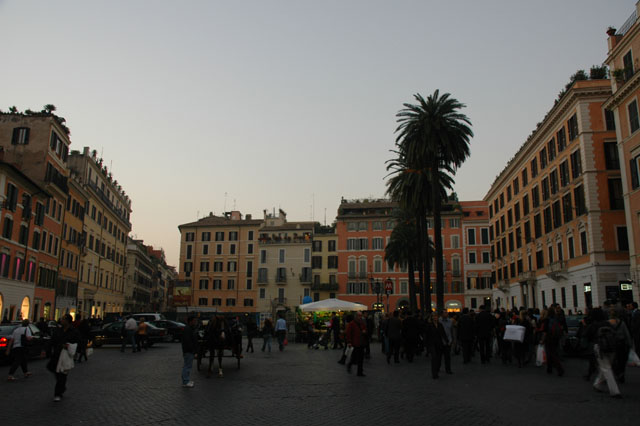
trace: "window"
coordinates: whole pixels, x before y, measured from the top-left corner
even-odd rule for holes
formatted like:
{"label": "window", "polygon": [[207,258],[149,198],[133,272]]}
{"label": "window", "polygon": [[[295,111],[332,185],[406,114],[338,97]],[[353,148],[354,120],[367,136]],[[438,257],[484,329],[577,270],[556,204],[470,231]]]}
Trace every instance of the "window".
{"label": "window", "polygon": [[221,290],[222,288],[222,280],[220,279],[214,279],[212,289],[215,290]]}
{"label": "window", "polygon": [[249,278],[253,276],[253,261],[247,261],[246,266],[246,274]]}
{"label": "window", "polygon": [[522,170],[522,184],[524,188],[528,183],[528,172],[526,168]]}
{"label": "window", "polygon": [[533,188],[532,189],[531,193],[532,199],[533,208],[535,208],[539,207],[540,203],[539,190],[537,186]]}
{"label": "window", "polygon": [[519,181],[517,177],[516,177],[513,182],[512,187],[513,185],[513,194],[516,195],[519,193]]}
{"label": "window", "polygon": [[347,225],[347,231],[357,231],[357,222],[348,222]]}
{"label": "window", "polygon": [[208,261],[206,262],[200,262],[200,272],[208,272],[209,270],[209,263]]}
{"label": "window", "polygon": [[605,160],[606,170],[619,170],[620,168],[619,158],[618,151],[617,142],[606,142],[603,144],[604,148]]}
{"label": "window", "polygon": [[[203,247],[203,255],[208,255],[208,246],[209,248],[208,244],[204,244]],[[189,258],[191,257],[186,257]]]}
{"label": "window", "polygon": [[279,249],[279,263],[285,263],[285,249]]}
{"label": "window", "polygon": [[227,264],[228,264],[227,271],[230,272],[236,272],[237,270],[237,261],[228,261]]}
{"label": "window", "polygon": [[538,175],[538,171],[537,158],[533,158],[530,164],[531,168],[531,177],[534,178]]}
{"label": "window", "polygon": [[27,127],[19,127],[13,129],[12,141],[10,142],[14,145],[24,145],[28,144],[29,139],[29,135],[30,129]]}
{"label": "window", "polygon": [[453,249],[457,249],[460,247],[459,240],[459,236],[457,235],[452,235],[451,238],[451,248]]}
{"label": "window", "polygon": [[623,251],[628,251],[629,249],[627,230],[626,226],[617,226],[616,229],[618,248],[618,250]]}
{"label": "window", "polygon": [[564,223],[568,223],[569,222],[573,219],[572,215],[573,211],[573,208],[571,202],[571,193],[569,193],[562,197],[563,211],[564,215],[563,220],[564,218]]}
{"label": "window", "polygon": [[3,228],[3,232],[2,234],[3,238],[10,239],[12,238],[13,228],[13,220],[5,215],[5,218]]}
{"label": "window", "polygon": [[208,283],[209,283],[208,279],[200,279],[199,282],[199,289],[202,290],[207,290],[208,288]]}
{"label": "window", "polygon": [[220,231],[215,233],[215,241],[224,241],[224,234],[226,234],[222,231]]}
{"label": "window", "polygon": [[543,213],[544,215],[544,227],[545,233],[548,233],[552,231],[553,227],[552,216],[551,211],[551,207],[546,207],[548,208],[545,208]]}
{"label": "window", "polygon": [[469,253],[469,263],[471,264],[475,264],[476,262],[476,252],[472,251],[470,252]]}
{"label": "window", "polygon": [[335,252],[336,250],[336,241],[334,240],[329,240],[328,243],[328,251],[331,252]]}
{"label": "window", "polygon": [[550,163],[555,159],[556,155],[555,139],[554,141],[553,137],[547,144],[548,154],[549,163]]}
{"label": "window", "polygon": [[580,234],[581,246],[582,255],[584,255],[588,254],[588,250],[587,237],[586,231],[582,231]]}
{"label": "window", "polygon": [[317,269],[321,269],[322,267],[322,257],[320,256],[313,256],[311,259],[312,268]]}
{"label": "window", "polygon": [[221,306],[222,304],[222,299],[220,298],[212,298],[212,305],[215,306]]}
{"label": "window", "polygon": [[223,262],[221,261],[215,261],[213,265],[214,267],[214,272],[223,272]]}
{"label": "window", "polygon": [[337,269],[338,267],[338,256],[328,256],[328,265],[327,265],[329,269]]}
{"label": "window", "polygon": [[538,214],[534,216],[534,226],[535,238],[540,238],[542,235],[541,216]]}
{"label": "window", "polygon": [[577,179],[580,175],[582,173],[581,164],[580,150],[576,150],[578,151],[573,152],[570,157],[572,172],[572,177],[573,179]]}
{"label": "window", "polygon": [[615,120],[613,111],[606,109],[605,110],[605,116],[606,130],[611,131],[615,131],[616,127],[615,126]]}
{"label": "window", "polygon": [[539,155],[540,161],[540,167],[542,171],[547,165],[547,159],[548,159],[547,155],[547,151],[546,146],[544,149],[543,147]]}
{"label": "window", "polygon": [[509,187],[511,186],[507,187],[507,202],[511,201],[512,196],[511,187]]}
{"label": "window", "polygon": [[372,240],[372,249],[375,250],[383,250],[383,238],[381,237],[374,237]]}
{"label": "window", "polygon": [[572,141],[576,138],[577,138],[579,132],[578,127],[578,123],[577,116],[575,113],[568,121],[567,126],[568,124],[568,130],[569,140]]}
{"label": "window", "polygon": [[516,202],[514,206],[514,219],[516,223],[520,220],[520,206],[518,202]]}
{"label": "window", "polygon": [[244,306],[246,307],[250,307],[254,306],[253,299],[247,298],[245,298],[243,302]]}
{"label": "window", "polygon": [[247,245],[247,254],[253,254],[253,243],[252,245],[251,243]]}
{"label": "window", "polygon": [[[191,232],[187,232],[185,236],[185,241],[194,241],[195,237],[195,233]],[[101,213],[98,213],[98,223],[102,222],[101,221]],[[95,212],[95,206],[93,211]],[[94,216],[93,214],[92,216]]]}
{"label": "window", "polygon": [[380,221],[374,221],[372,225],[373,232],[374,231],[381,231],[382,229],[382,222]]}
{"label": "window", "polygon": [[576,213],[576,217],[587,213],[586,208],[584,194],[584,190],[583,186],[579,186],[574,189],[574,198]]}
{"label": "window", "polygon": [[573,259],[575,256],[574,244],[574,240],[572,236],[568,237],[567,241],[569,256],[570,259]]}
{"label": "window", "polygon": [[382,272],[382,260],[380,257],[376,257],[375,259],[374,257],[374,271],[375,273],[379,273]]}
{"label": "window", "polygon": [[566,160],[560,164],[560,182],[562,187],[566,186],[569,182],[570,181],[569,168],[568,161]]}
{"label": "window", "polygon": [[246,238],[250,241],[253,241],[254,237],[254,232],[255,231],[251,230],[249,231],[248,232],[248,238]]}
{"label": "window", "polygon": [[227,282],[227,288],[228,290],[232,290],[235,289],[235,279],[228,279]]}
{"label": "window", "polygon": [[312,251],[315,252],[321,252],[322,250],[322,241],[320,240],[314,240],[312,243]]}
{"label": "window", "polygon": [[562,225],[562,221],[561,210],[560,201],[557,201],[552,204],[553,222],[553,224],[554,230]]}
{"label": "window", "polygon": [[453,219],[449,219],[449,224],[450,228],[459,228],[460,226],[460,220],[459,218],[455,218]]}
{"label": "window", "polygon": [[199,298],[199,305],[202,306],[207,306],[208,302],[208,299],[206,298]]}
{"label": "window", "polygon": [[486,252],[482,252],[482,263],[487,264],[491,263],[490,262],[490,253],[485,251]]}
{"label": "window", "polygon": [[261,250],[260,253],[260,263],[262,264],[266,263],[267,259],[267,254],[266,250]]}
{"label": "window", "polygon": [[210,241],[211,232],[202,232],[202,241]]}
{"label": "window", "polygon": [[358,250],[358,239],[356,238],[348,238],[347,241],[347,250],[352,250],[350,251]]}
{"label": "window", "polygon": [[260,288],[259,294],[259,298],[261,299],[265,299],[266,297],[266,289],[263,287],[264,288]]}
{"label": "window", "polygon": [[524,223],[524,229],[525,239],[525,243],[529,243],[531,240],[531,233],[530,222],[528,221]]}
{"label": "window", "polygon": [[549,182],[549,178],[547,177],[545,177],[542,181],[542,197],[543,201],[546,201],[550,196]]}
{"label": "window", "polygon": [[529,196],[526,194],[525,194],[522,199],[522,203],[523,215],[525,216],[529,214]]}
{"label": "window", "polygon": [[361,231],[367,231],[368,229],[368,222],[363,221],[358,223],[358,230]]}
{"label": "window", "polygon": [[538,250],[540,251],[536,251],[536,268],[538,269],[542,269],[544,266],[544,254],[542,250]]}
{"label": "window", "polygon": [[565,149],[566,145],[566,139],[565,128],[563,127],[558,131],[556,135],[558,146],[558,152],[562,152]]}
{"label": "window", "polygon": [[475,233],[475,229],[471,228],[473,229],[468,229],[468,244],[470,245],[474,245],[476,244]]}
{"label": "window", "polygon": [[611,210],[624,210],[624,201],[622,187],[622,182],[620,178],[608,179],[609,196],[610,206]]}

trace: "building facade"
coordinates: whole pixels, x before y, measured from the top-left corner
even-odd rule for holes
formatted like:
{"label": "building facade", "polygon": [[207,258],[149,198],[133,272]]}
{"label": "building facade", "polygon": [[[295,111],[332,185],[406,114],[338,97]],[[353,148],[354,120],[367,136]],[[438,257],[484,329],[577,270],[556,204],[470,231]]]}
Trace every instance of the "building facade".
{"label": "building facade", "polygon": [[125,305],[125,267],[127,248],[127,237],[131,230],[131,201],[98,156],[95,150],[91,151],[86,147],[81,151],[73,151],[69,157],[69,164],[74,173],[76,173],[88,197],[85,211],[86,253],[80,260],[80,278],[78,292],[78,310],[85,315],[102,316],[106,313],[122,313]]}
{"label": "building facade", "polygon": [[[640,278],[640,171],[640,115],[639,111],[640,93],[640,66],[639,62],[640,54],[640,3],[636,3],[636,9],[619,31],[611,28],[608,32],[608,54],[605,62],[610,70],[612,95],[604,104],[605,123],[607,130],[615,130],[617,142],[617,155],[620,161],[615,160],[615,167],[620,168],[627,229],[627,236],[616,235],[620,244],[629,250],[630,270],[630,282],[621,283],[621,294],[623,300],[638,299],[638,285]],[[613,139],[609,144],[614,145]]]}
{"label": "building facade", "polygon": [[152,300],[155,284],[155,276],[154,265],[152,259],[149,255],[147,249],[142,240],[136,240],[128,238],[126,255],[125,280],[125,299],[124,312],[147,312],[154,311],[152,304]]}
{"label": "building facade", "polygon": [[495,304],[502,307],[541,307],[556,303],[573,311],[603,304],[605,300],[620,298],[620,282],[629,279],[628,247],[625,243],[626,231],[620,169],[615,148],[615,133],[607,129],[602,105],[612,93],[609,80],[588,80],[577,82],[562,96],[494,182],[484,199],[489,204],[491,249],[496,285],[493,294]]}
{"label": "building facade", "polygon": [[257,292],[256,277],[258,253],[258,230],[263,221],[252,219],[251,215],[247,215],[244,219],[239,211],[233,211],[221,216],[210,215],[195,222],[184,224],[178,227],[181,235],[180,264],[178,279],[182,284],[187,284],[190,288],[191,302],[184,308],[190,311],[215,312],[256,312],[257,302]]}
{"label": "building facade", "polygon": [[476,310],[483,305],[491,308],[492,282],[492,265],[490,253],[491,248],[489,230],[489,215],[487,202],[482,201],[461,201],[460,205],[462,210],[461,227],[461,237],[463,248],[464,300],[464,306]]}
{"label": "building facade", "polygon": [[311,297],[314,302],[330,298],[335,298],[339,289],[338,280],[338,238],[334,227],[322,227],[317,225],[313,236],[311,265],[312,269]]}
{"label": "building facade", "polygon": [[259,249],[257,282],[258,286],[258,299],[257,310],[260,314],[260,322],[269,317],[275,317],[278,311],[284,311],[291,310],[303,303],[304,298],[311,296],[312,275],[311,260],[312,241],[314,230],[314,222],[287,222],[285,211],[279,210],[278,215],[269,213],[265,209],[263,223],[259,230],[259,238],[258,245]]}

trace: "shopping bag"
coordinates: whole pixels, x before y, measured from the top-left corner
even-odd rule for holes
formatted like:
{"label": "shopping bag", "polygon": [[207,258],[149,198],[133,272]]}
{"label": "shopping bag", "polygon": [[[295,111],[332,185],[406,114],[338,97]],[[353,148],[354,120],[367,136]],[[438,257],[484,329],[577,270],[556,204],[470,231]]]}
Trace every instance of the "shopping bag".
{"label": "shopping bag", "polygon": [[631,367],[640,367],[640,359],[639,357],[633,348],[631,348],[629,352],[628,361],[627,360],[627,365]]}
{"label": "shopping bag", "polygon": [[537,346],[536,357],[536,366],[540,367],[541,366],[545,363],[546,363],[546,353],[542,344],[541,344]]}
{"label": "shopping bag", "polygon": [[93,354],[93,349],[94,348],[90,347],[86,349],[86,355],[87,357],[91,357]]}
{"label": "shopping bag", "polygon": [[353,349],[354,349],[353,346],[348,346],[345,351],[344,354],[345,357],[348,358],[352,355]]}
{"label": "shopping bag", "polygon": [[288,340],[286,337],[283,342],[283,343],[285,346],[288,345]]}
{"label": "shopping bag", "polygon": [[499,347],[497,338],[494,338],[493,341],[492,348],[492,352],[496,357],[499,353]]}

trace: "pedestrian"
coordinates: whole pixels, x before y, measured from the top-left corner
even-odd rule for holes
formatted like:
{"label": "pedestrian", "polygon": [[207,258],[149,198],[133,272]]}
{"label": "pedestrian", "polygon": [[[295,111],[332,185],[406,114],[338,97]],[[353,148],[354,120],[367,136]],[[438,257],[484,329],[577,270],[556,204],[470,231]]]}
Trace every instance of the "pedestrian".
{"label": "pedestrian", "polygon": [[524,309],[520,311],[518,318],[513,320],[513,325],[518,325],[524,327],[525,331],[523,341],[521,342],[517,341],[513,342],[513,351],[516,359],[518,363],[518,367],[521,368],[525,365],[530,343],[531,335],[531,327],[529,319],[527,317],[527,313]]}
{"label": "pedestrian", "polygon": [[453,342],[453,323],[449,316],[448,311],[443,310],[440,315],[439,322],[444,330],[445,334],[443,341],[442,351],[442,355],[444,359],[445,366],[445,370],[446,374],[453,374],[451,368],[451,349]]}
{"label": "pedestrian", "polygon": [[625,383],[625,373],[629,352],[632,347],[633,342],[625,321],[621,317],[621,312],[615,309],[611,309],[609,315],[609,321],[614,330],[616,342],[615,354],[612,365],[613,372],[618,383]]}
{"label": "pedestrian", "polygon": [[145,317],[141,317],[136,331],[137,349],[140,353],[142,347],[147,351],[148,349],[148,343],[147,339],[148,327],[145,321]]}
{"label": "pedestrian", "polygon": [[604,392],[607,388],[611,397],[621,398],[621,394],[613,370],[613,366],[616,355],[617,340],[615,327],[617,326],[617,319],[607,320],[593,322],[592,327],[596,332],[596,342],[594,345],[594,351],[598,366],[598,374],[593,385],[594,389],[599,392]]}
{"label": "pedestrian", "polygon": [[12,361],[7,380],[10,381],[16,381],[14,374],[18,367],[20,366],[25,378],[29,378],[32,374],[28,369],[27,361],[28,357],[28,344],[34,338],[29,327],[29,320],[23,320],[20,325],[14,329],[8,342],[6,352],[7,357],[12,356]]}
{"label": "pedestrian", "polygon": [[263,341],[262,352],[264,352],[267,347],[270,354],[271,350],[271,339],[274,332],[273,326],[271,320],[267,318],[266,320],[265,318],[264,324],[262,329]]}
{"label": "pedestrian", "polygon": [[387,331],[388,322],[390,318],[388,313],[385,313],[382,320],[380,321],[379,328],[379,337],[382,343],[381,347],[383,354],[387,354],[389,350],[389,341]]}
{"label": "pedestrian", "polygon": [[70,314],[66,314],[61,317],[61,326],[54,331],[51,342],[53,349],[52,356],[46,367],[55,374],[56,381],[54,393],[54,402],[60,402],[66,390],[67,377],[70,369],[73,368],[73,360],[80,338],[78,331],[72,327],[72,318]]}
{"label": "pedestrian", "polygon": [[37,324],[36,325],[37,327],[40,331],[42,336],[45,336],[49,334],[48,331],[48,326],[47,322],[44,317],[40,317],[40,318]]}
{"label": "pedestrian", "polygon": [[78,314],[76,318],[78,322],[76,329],[77,329],[80,337],[80,341],[76,353],[76,362],[81,363],[84,356],[85,361],[88,361],[87,352],[87,348],[90,335],[90,326],[88,321],[85,317],[84,319]]}
{"label": "pedestrian", "polygon": [[427,322],[426,337],[426,341],[431,357],[431,370],[433,379],[439,379],[439,372],[442,362],[443,348],[446,341],[446,333],[443,326],[439,321],[436,313],[432,313]]}
{"label": "pedestrian", "polygon": [[129,316],[123,327],[124,327],[125,337],[122,344],[121,352],[124,352],[127,342],[131,342],[132,352],[135,353],[136,351],[136,333],[138,326],[136,320],[131,316]]}
{"label": "pedestrian", "polygon": [[402,323],[399,317],[399,311],[395,310],[392,317],[388,320],[386,329],[385,334],[389,341],[388,349],[387,354],[387,362],[389,365],[392,354],[394,358],[394,363],[399,363],[399,355],[402,338]]}
{"label": "pedestrian", "polygon": [[256,337],[257,333],[257,325],[255,320],[250,316],[247,323],[247,337],[248,343],[246,351],[248,353],[250,349],[251,353],[255,352],[254,351],[253,340]]}
{"label": "pedestrian", "polygon": [[364,342],[364,359],[371,359],[371,353],[370,346],[375,328],[373,316],[368,313],[370,312],[364,311],[362,317],[364,323],[367,331],[364,337],[365,341]]}
{"label": "pedestrian", "polygon": [[419,325],[418,320],[414,317],[412,312],[408,311],[405,319],[402,323],[402,335],[404,342],[406,356],[409,363],[413,362],[413,360],[417,350],[419,330]]}
{"label": "pedestrian", "polygon": [[458,337],[461,343],[463,358],[463,363],[466,364],[470,362],[471,358],[475,329],[474,321],[469,312],[468,308],[463,308],[462,314],[458,323]]}
{"label": "pedestrian", "polygon": [[492,340],[495,323],[495,317],[491,314],[486,306],[482,305],[479,312],[476,316],[477,337],[478,339],[480,355],[482,364],[486,364],[490,363],[492,348]]}
{"label": "pedestrian", "polygon": [[547,360],[547,374],[553,374],[553,368],[555,368],[558,376],[562,376],[564,373],[564,369],[561,363],[559,352],[560,343],[564,334],[564,329],[560,319],[557,318],[555,306],[551,306],[547,311],[547,317],[542,326],[542,335],[541,342],[544,346]]}
{"label": "pedestrian", "polygon": [[275,331],[278,341],[279,347],[279,351],[283,352],[285,344],[287,327],[286,326],[286,322],[282,314],[280,314],[275,326]]}
{"label": "pedestrian", "polygon": [[332,314],[330,329],[331,328],[333,336],[333,349],[342,349],[343,345],[340,338],[340,320],[334,311]]}
{"label": "pedestrian", "polygon": [[184,329],[182,336],[183,367],[182,370],[182,386],[186,388],[194,388],[194,382],[190,380],[191,371],[195,354],[198,353],[198,340],[196,326],[197,328],[198,320],[196,316],[189,316],[187,319],[187,323]]}
{"label": "pedestrian", "polygon": [[347,371],[350,373],[353,364],[357,364],[357,376],[364,377],[363,369],[364,351],[364,341],[367,330],[366,329],[366,325],[362,317],[362,312],[357,312],[355,317],[350,316],[351,321],[348,322],[345,331],[345,335],[347,346],[353,348],[349,362],[347,364]]}

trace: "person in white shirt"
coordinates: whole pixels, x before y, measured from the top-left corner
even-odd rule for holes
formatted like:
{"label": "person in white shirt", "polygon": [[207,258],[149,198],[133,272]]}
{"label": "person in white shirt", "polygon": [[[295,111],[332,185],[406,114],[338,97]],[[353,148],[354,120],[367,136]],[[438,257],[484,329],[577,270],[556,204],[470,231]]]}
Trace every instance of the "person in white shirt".
{"label": "person in white shirt", "polygon": [[23,347],[23,339],[27,342],[32,340],[33,336],[29,326],[29,320],[23,320],[20,327],[15,328],[8,343],[6,353],[8,357],[11,353],[13,356],[13,361],[9,371],[8,381],[16,381],[16,379],[13,375],[19,366],[20,366],[26,379],[33,374],[28,369],[27,363],[28,355],[28,348]]}
{"label": "person in white shirt", "polygon": [[279,350],[282,351],[284,350],[284,342],[286,338],[286,322],[282,315],[280,315],[278,320],[276,322],[275,331],[278,341],[279,346]]}
{"label": "person in white shirt", "polygon": [[130,341],[132,345],[132,352],[136,352],[137,348],[136,339],[136,333],[138,329],[138,325],[136,321],[133,317],[129,317],[125,323],[124,326],[126,334],[123,341],[121,352],[124,352],[127,342]]}

